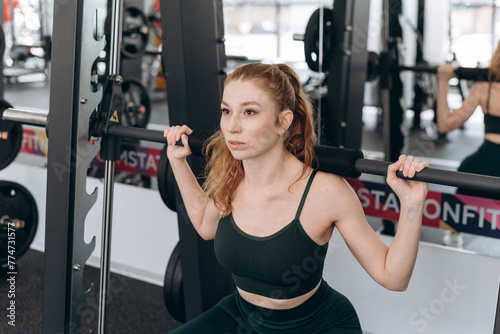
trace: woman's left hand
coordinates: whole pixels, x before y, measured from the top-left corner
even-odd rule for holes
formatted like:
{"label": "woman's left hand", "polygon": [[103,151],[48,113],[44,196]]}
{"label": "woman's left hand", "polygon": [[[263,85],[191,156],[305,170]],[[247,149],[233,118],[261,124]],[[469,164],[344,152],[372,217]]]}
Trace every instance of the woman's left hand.
{"label": "woman's left hand", "polygon": [[417,181],[406,180],[396,177],[396,171],[402,171],[404,176],[411,178],[418,172],[429,166],[428,162],[419,159],[412,156],[400,155],[398,161],[388,166],[387,182],[402,202],[407,201],[411,203],[420,203],[423,205],[428,192],[428,183]]}

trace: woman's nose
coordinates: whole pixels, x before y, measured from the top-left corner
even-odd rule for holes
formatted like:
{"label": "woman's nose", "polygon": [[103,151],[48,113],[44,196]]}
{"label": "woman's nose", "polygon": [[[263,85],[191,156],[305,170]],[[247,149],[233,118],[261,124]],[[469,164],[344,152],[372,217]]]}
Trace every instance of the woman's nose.
{"label": "woman's nose", "polygon": [[237,114],[234,114],[230,117],[229,117],[227,125],[227,128],[229,132],[233,133],[241,131],[241,126],[239,118]]}

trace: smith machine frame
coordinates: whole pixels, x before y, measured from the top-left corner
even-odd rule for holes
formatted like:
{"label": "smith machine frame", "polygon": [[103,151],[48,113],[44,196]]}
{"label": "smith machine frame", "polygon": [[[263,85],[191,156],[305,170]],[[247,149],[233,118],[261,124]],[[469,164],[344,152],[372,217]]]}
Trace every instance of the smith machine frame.
{"label": "smith machine frame", "polygon": [[[84,240],[85,217],[98,198],[96,191],[88,194],[86,188],[87,167],[100,148],[89,143],[89,122],[91,114],[101,102],[103,95],[102,90],[92,91],[91,86],[91,68],[100,51],[104,49],[104,39],[96,40],[94,36],[95,13],[102,2],[95,0],[55,1],[54,8],[52,64],[50,95],[50,137],[47,168],[47,192],[44,287],[43,292],[43,333],[78,333],[89,324],[82,324],[82,316],[95,296],[95,287],[86,288],[82,287],[84,267],[95,247],[95,236],[88,245]],[[185,123],[199,129],[210,130],[216,125],[225,71],[225,61],[221,1],[187,0],[162,1],[163,33],[163,57],[169,90],[169,118],[172,123]],[[192,318],[230,292],[232,288],[229,274],[220,270],[214,256],[211,244],[199,239],[190,224],[179,196],[177,196],[180,235],[183,265],[185,295],[189,302],[186,307],[186,318]],[[104,199],[103,226],[109,224],[105,233],[110,234],[112,213],[113,163],[106,169],[105,186],[111,191],[105,191]],[[116,37],[120,26],[120,1],[114,1],[112,28]],[[106,311],[99,309],[99,332],[104,331]],[[110,58],[117,57],[116,39],[112,32]],[[193,158],[191,162],[195,171],[201,171],[201,160]],[[119,73],[117,64],[110,66],[110,74]],[[101,266],[109,264],[109,251],[106,258],[101,260]],[[101,285],[107,281],[101,277]],[[102,246],[108,249],[109,243]]]}

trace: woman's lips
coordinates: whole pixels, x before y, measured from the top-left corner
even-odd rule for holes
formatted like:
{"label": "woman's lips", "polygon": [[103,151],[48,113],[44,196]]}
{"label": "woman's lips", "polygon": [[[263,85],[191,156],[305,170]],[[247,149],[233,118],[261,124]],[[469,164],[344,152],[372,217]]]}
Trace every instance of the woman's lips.
{"label": "woman's lips", "polygon": [[237,149],[243,146],[245,143],[239,141],[233,140],[229,140],[231,141],[228,141],[230,148],[235,149]]}

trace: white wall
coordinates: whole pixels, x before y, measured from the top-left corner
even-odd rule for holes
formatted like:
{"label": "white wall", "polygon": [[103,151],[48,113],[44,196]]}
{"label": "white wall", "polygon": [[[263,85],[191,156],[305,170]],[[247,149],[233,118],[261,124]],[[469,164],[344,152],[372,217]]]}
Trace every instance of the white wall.
{"label": "white wall", "polygon": [[[158,285],[162,286],[167,262],[174,247],[178,240],[177,215],[166,207],[162,201],[157,191],[121,184],[115,183],[111,249],[111,271]],[[15,162],[0,172],[0,179],[19,183],[28,189],[34,197],[37,203],[39,215],[39,222],[38,229],[30,248],[44,251],[45,229],[46,182],[46,169],[42,167],[36,167],[23,163]],[[94,235],[96,239],[96,247],[87,264],[99,267],[101,237],[103,185],[100,180],[93,178],[88,178],[88,190],[89,194],[96,186],[98,190],[98,200],[89,212],[86,221],[85,240],[88,244]],[[23,160],[22,153],[16,161]]]}
{"label": "white wall", "polygon": [[[418,21],[417,23],[418,15],[418,0],[408,0],[403,2],[403,10],[402,17],[400,20],[403,32],[403,48],[402,53],[404,65],[411,66],[415,65],[417,45],[417,35],[414,29],[417,29]],[[414,72],[406,71],[401,74],[404,85],[404,92],[403,96],[404,102],[404,109],[411,107],[413,103],[414,91],[414,87],[413,83],[414,79]]]}
{"label": "white wall", "polygon": [[440,65],[445,63],[450,44],[448,36],[449,23],[448,18],[450,7],[449,1],[425,1],[424,38],[424,47],[423,51],[424,55],[424,59],[428,61],[432,65]]}

